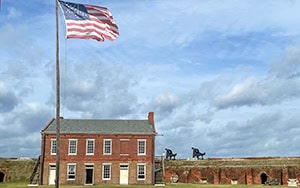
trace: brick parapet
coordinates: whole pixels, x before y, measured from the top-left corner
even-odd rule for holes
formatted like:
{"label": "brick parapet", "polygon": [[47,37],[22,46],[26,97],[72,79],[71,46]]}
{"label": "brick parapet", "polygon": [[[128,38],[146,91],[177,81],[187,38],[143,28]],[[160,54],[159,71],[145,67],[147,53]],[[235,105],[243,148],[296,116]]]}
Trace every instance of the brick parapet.
{"label": "brick parapet", "polygon": [[175,175],[179,177],[179,182],[186,183],[199,183],[222,184],[231,184],[235,183],[240,184],[261,184],[265,181],[262,176],[266,175],[270,179],[277,179],[279,184],[283,184],[286,185],[289,178],[295,178],[300,180],[300,158],[298,157],[288,158],[274,158],[268,159],[264,158],[238,159],[220,159],[208,160],[208,159],[196,161],[190,160],[181,160],[171,161],[165,160],[165,182],[170,182],[170,178]]}

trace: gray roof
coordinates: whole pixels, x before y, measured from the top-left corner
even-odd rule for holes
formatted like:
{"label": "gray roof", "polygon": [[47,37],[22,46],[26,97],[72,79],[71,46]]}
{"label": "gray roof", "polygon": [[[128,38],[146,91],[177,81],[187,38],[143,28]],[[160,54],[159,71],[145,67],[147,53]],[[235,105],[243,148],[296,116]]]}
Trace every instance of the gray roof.
{"label": "gray roof", "polygon": [[[151,134],[155,133],[154,127],[150,124],[148,120],[99,120],[91,119],[93,120],[87,119],[60,119],[60,133],[72,133],[95,134]],[[42,131],[45,133],[56,133],[56,120],[54,120]]]}

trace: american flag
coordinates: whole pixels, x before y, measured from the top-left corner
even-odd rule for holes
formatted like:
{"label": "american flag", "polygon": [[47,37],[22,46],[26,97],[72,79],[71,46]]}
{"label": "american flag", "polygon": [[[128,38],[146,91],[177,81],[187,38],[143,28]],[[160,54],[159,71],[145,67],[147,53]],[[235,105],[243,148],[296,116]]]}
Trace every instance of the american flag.
{"label": "american flag", "polygon": [[68,2],[61,1],[59,0],[60,6],[62,10],[65,19],[66,29],[66,37],[69,38],[95,39],[99,41],[103,42],[105,38],[111,41],[118,38],[119,34],[118,30],[118,26],[114,23],[112,15],[109,10],[105,7],[83,4],[79,4]]}

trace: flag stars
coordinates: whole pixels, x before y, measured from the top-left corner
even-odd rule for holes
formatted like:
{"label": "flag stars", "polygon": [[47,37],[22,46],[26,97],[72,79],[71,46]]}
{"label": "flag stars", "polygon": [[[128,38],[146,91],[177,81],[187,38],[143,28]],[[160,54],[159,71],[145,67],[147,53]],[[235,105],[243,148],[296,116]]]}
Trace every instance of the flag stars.
{"label": "flag stars", "polygon": [[65,13],[65,15],[67,19],[78,20],[84,20],[89,19],[89,14],[88,14],[86,9],[83,5],[79,4],[72,3],[68,2],[64,2],[62,5],[62,8]]}

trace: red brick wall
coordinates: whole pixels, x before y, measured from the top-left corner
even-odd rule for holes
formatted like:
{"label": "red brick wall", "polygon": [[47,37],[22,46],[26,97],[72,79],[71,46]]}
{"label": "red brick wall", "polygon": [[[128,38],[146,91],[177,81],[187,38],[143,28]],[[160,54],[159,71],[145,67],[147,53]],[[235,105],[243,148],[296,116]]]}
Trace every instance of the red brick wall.
{"label": "red brick wall", "polygon": [[[60,142],[61,146],[61,160],[72,160],[80,161],[82,160],[87,161],[91,161],[114,160],[120,160],[120,159],[125,161],[130,160],[135,160],[152,161],[152,154],[154,146],[152,144],[153,135],[146,136],[140,135],[109,135],[105,136],[101,135],[92,135],[94,134],[86,135],[75,134],[71,135],[61,134],[61,138]],[[46,135],[45,143],[45,161],[55,161],[55,155],[50,155],[51,143],[51,139],[56,139],[55,135]],[[146,139],[146,150],[147,156],[137,156],[137,139]],[[112,155],[103,155],[103,139],[112,139],[112,151],[113,149]],[[95,151],[94,155],[86,155],[86,139],[95,139]],[[77,139],[77,155],[73,156],[72,155],[68,155],[68,151],[69,139]],[[119,155],[125,153],[121,153],[121,147],[121,143],[125,142],[127,142],[126,147],[122,151],[126,151],[126,155]],[[124,141],[124,139],[128,140],[128,141]],[[124,144],[122,146],[126,146]]]}
{"label": "red brick wall", "polygon": [[[91,134],[87,135],[81,134],[61,134],[60,142],[61,146],[60,153],[61,160],[60,169],[60,183],[65,184],[84,184],[85,168],[85,163],[93,163],[94,167],[94,184],[110,183],[111,184],[119,184],[120,163],[129,163],[129,184],[153,184],[152,170],[152,166],[154,158],[154,147],[153,143],[154,135],[101,135]],[[48,184],[49,163],[56,163],[56,155],[51,155],[51,140],[56,138],[55,134],[48,134],[50,135],[45,135],[43,173],[43,177],[42,184]],[[76,181],[67,182],[67,163],[76,163]],[[107,181],[102,181],[102,163],[112,163],[111,174],[111,180]],[[141,181],[137,181],[137,163],[146,163],[146,180]],[[112,139],[112,155],[103,155],[103,139]],[[77,155],[68,155],[69,139],[77,139]],[[86,139],[95,139],[94,155],[86,155]],[[146,155],[137,155],[138,139],[142,139],[146,140]]]}
{"label": "red brick wall", "polygon": [[213,167],[206,166],[199,167],[196,162],[195,165],[187,166],[180,164],[176,166],[170,166],[166,165],[165,172],[165,181],[166,183],[170,182],[171,176],[178,176],[179,180],[178,181],[182,183],[203,183],[204,178],[209,184],[231,184],[232,180],[236,180],[238,184],[261,184],[261,174],[264,173],[271,179],[276,178],[280,184],[286,185],[289,178],[296,178],[300,182],[300,164],[292,166],[278,165],[280,166],[270,166],[266,165],[261,167],[254,165],[230,167],[220,167],[212,166]]}
{"label": "red brick wall", "polygon": [[[111,168],[111,179],[109,180],[102,180],[102,166],[102,162],[89,163],[93,164],[94,176],[93,181],[94,179],[94,184],[119,184],[120,180],[120,169],[119,167],[122,162],[118,161],[111,163],[112,167]],[[85,167],[86,163],[82,162],[77,162],[76,165],[76,179],[74,180],[67,180],[67,163],[74,163],[73,161],[71,162],[62,162],[60,165],[60,183],[63,184],[79,184],[83,185],[85,181]],[[148,184],[146,185],[152,184],[152,176],[151,178],[152,170],[152,163],[148,162],[147,164],[146,162],[146,179],[144,180],[137,180],[137,162],[132,161],[134,162],[128,162],[129,168],[129,174],[128,183],[131,184]],[[49,163],[45,163],[44,168],[44,185],[48,184],[49,167]],[[107,163],[106,161],[103,163]]]}

